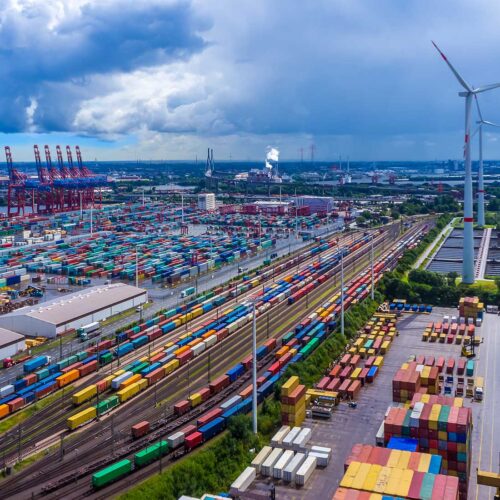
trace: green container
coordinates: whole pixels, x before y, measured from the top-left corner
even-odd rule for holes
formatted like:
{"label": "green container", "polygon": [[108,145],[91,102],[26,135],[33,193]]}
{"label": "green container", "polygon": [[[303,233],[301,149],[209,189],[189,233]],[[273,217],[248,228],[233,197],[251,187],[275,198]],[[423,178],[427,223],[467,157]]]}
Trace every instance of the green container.
{"label": "green container", "polygon": [[68,366],[73,364],[77,362],[78,362],[78,357],[75,355],[73,355],[68,358]]}
{"label": "green container", "polygon": [[441,431],[447,431],[448,429],[448,422],[449,418],[450,408],[449,406],[442,406],[440,412],[438,419],[438,430]]}
{"label": "green container", "polygon": [[78,361],[81,361],[87,358],[88,357],[88,353],[85,351],[83,351],[76,354]]}
{"label": "green container", "polygon": [[132,464],[130,460],[125,459],[113,464],[108,467],[97,472],[92,475],[92,484],[94,488],[99,488],[105,486],[122,477],[128,474],[132,471]]}
{"label": "green container", "polygon": [[100,364],[101,366],[109,363],[113,360],[113,356],[112,353],[104,353],[100,358]]}
{"label": "green container", "polygon": [[168,450],[168,445],[166,441],[161,441],[140,451],[134,455],[134,461],[136,466],[139,467],[144,466],[160,458],[160,456],[165,455]]}
{"label": "green container", "polygon": [[130,370],[128,371],[132,371],[135,375],[149,366],[149,363],[147,362],[143,362]]}
{"label": "green container", "polygon": [[435,477],[437,477],[433,474],[429,473],[425,473],[423,479],[420,492],[419,497],[420,498],[424,500],[431,500]]}
{"label": "green container", "polygon": [[109,398],[101,401],[96,405],[96,411],[98,416],[100,416],[104,414],[119,405],[119,397],[115,395],[114,395]]}
{"label": "green container", "polygon": [[466,375],[469,377],[473,376],[474,372],[474,361],[472,360],[468,360],[466,366]]}

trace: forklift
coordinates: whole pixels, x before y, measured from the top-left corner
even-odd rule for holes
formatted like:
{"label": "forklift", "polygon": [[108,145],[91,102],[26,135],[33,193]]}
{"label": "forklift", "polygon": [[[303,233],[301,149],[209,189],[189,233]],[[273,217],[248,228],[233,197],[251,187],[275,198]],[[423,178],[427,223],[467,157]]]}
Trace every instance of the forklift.
{"label": "forklift", "polygon": [[474,358],[475,356],[475,343],[473,338],[468,339],[464,340],[464,343],[462,347],[461,354],[463,357],[470,358]]}

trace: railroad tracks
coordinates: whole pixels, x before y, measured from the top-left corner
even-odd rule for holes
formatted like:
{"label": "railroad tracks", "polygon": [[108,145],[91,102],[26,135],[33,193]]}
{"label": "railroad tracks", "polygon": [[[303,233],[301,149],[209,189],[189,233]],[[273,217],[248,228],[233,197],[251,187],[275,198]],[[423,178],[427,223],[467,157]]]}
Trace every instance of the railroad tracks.
{"label": "railroad tracks", "polygon": [[[96,436],[95,429],[84,430],[77,442],[71,444],[67,451],[74,451],[77,446],[83,446],[83,451],[66,463],[59,462],[59,466],[54,468],[55,453],[38,463],[36,468],[43,471],[44,479],[51,479],[50,484],[46,484],[43,491],[51,496],[65,485],[85,476],[122,456],[126,456],[145,446],[156,438],[157,433],[161,435],[171,431],[176,424],[178,428],[208,409],[218,404],[221,400],[237,390],[236,385],[231,385],[221,398],[211,398],[202,408],[176,421],[170,421],[172,416],[165,418],[165,425],[154,426],[153,433],[147,436],[146,440],[137,442],[136,446],[130,449],[125,440],[114,442],[115,448],[123,441],[123,452],[119,451],[109,457],[109,442],[111,437],[100,441],[100,450],[90,443]],[[286,322],[284,318],[293,318],[300,314],[306,315],[324,300],[325,296],[331,294],[337,286],[329,280],[309,294],[309,307],[304,308],[304,299],[291,306],[282,303],[273,314],[270,329],[274,337],[281,337],[296,321]],[[248,325],[230,337],[233,341],[222,346],[230,348],[231,356],[227,350],[221,351],[216,357],[214,369],[223,369],[250,350],[248,335],[251,329]],[[123,425],[137,422],[139,413],[143,419],[146,411],[152,416],[160,414],[162,410],[151,411],[151,398],[153,393],[149,391],[141,401],[136,401],[134,405],[125,405],[121,415],[117,414]],[[14,485],[4,484],[6,493],[15,494],[28,490],[43,483],[38,474],[26,480],[17,475]],[[351,265],[351,275],[357,272],[358,268],[366,266],[369,256],[366,248],[359,254],[354,254],[345,260],[346,275]],[[170,384],[166,384],[160,395],[172,398],[176,396]],[[262,338],[269,330],[264,322],[258,321],[258,337]],[[199,365],[204,372],[206,358],[200,357],[193,360],[192,365]],[[92,467],[82,468],[79,464],[93,457]],[[98,430],[97,436],[103,436],[110,426]],[[383,237],[377,240],[376,249],[384,245]],[[205,379],[205,375],[199,375],[196,380],[198,382]],[[243,379],[239,387],[249,380]],[[85,450],[85,441],[90,441]],[[266,318],[264,313],[259,319]],[[138,476],[134,473],[134,482]]]}

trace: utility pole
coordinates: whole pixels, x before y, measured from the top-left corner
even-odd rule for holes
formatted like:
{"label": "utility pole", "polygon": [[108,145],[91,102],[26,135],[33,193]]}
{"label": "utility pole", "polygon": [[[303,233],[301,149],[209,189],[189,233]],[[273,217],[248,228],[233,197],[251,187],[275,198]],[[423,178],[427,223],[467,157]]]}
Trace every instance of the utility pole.
{"label": "utility pole", "polygon": [[257,350],[256,343],[256,317],[255,300],[253,303],[253,313],[252,336],[252,381],[253,385],[252,390],[253,402],[252,406],[253,428],[253,433],[257,434],[258,427],[257,422],[257,367],[256,350]]}
{"label": "utility pole", "polygon": [[371,250],[370,254],[371,258],[371,299],[374,300],[374,257],[373,238],[373,233],[371,233]]}
{"label": "utility pole", "polygon": [[63,446],[64,436],[62,433],[60,436],[60,461],[62,461],[64,456],[64,448]]}
{"label": "utility pole", "polygon": [[341,334],[344,335],[344,276],[343,255],[343,248],[341,251],[341,285],[340,283],[341,291]]}
{"label": "utility pole", "polygon": [[21,423],[18,427],[18,461],[21,461],[22,441],[22,434]]}
{"label": "utility pole", "polygon": [[137,288],[139,286],[139,282],[138,263],[138,247],[136,244],[135,253],[135,284]]}
{"label": "utility pole", "polygon": [[82,191],[79,192],[80,206],[80,220],[83,220],[83,210],[82,195]]}
{"label": "utility pole", "polygon": [[184,224],[184,196],[182,192],[181,195],[181,224]]}
{"label": "utility pole", "polygon": [[92,237],[93,233],[93,205],[91,205],[90,210],[90,234]]}

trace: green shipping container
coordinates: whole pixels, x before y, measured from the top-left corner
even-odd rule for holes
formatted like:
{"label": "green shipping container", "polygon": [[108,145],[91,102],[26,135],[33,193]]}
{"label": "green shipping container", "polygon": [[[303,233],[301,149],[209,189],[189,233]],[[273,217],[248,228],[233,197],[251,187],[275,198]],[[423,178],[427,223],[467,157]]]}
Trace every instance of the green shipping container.
{"label": "green shipping container", "polygon": [[109,363],[113,360],[113,356],[112,353],[104,353],[100,358],[100,362],[101,366]]}
{"label": "green shipping container", "polygon": [[140,451],[134,455],[134,461],[136,466],[139,467],[146,465],[160,458],[160,456],[165,455],[168,450],[168,445],[166,441],[161,441]]}
{"label": "green shipping container", "polygon": [[474,361],[472,360],[468,360],[466,366],[466,375],[469,377],[473,376],[474,372]]}
{"label": "green shipping container", "polygon": [[119,397],[115,395],[114,395],[109,398],[99,402],[96,406],[96,411],[98,416],[101,416],[115,407],[118,406],[119,402]]}
{"label": "green shipping container", "polygon": [[130,370],[128,371],[132,371],[135,375],[149,366],[149,363],[147,362],[143,362]]}
{"label": "green shipping container", "polygon": [[440,412],[438,419],[438,430],[441,431],[447,431],[448,427],[448,422],[449,418],[450,408],[449,406],[442,406]]}
{"label": "green shipping container", "polygon": [[105,486],[118,479],[126,475],[132,471],[132,464],[130,460],[125,459],[97,472],[92,475],[92,484],[94,488],[99,488]]}

